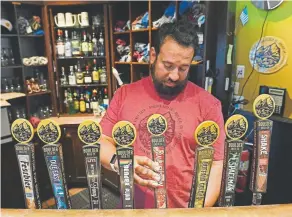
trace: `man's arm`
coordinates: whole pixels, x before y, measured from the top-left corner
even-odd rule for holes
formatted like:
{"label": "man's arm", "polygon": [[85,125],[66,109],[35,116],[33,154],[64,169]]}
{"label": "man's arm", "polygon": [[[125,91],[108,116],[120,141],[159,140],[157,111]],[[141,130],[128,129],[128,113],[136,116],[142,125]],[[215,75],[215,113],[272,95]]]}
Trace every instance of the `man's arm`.
{"label": "man's arm", "polygon": [[[101,147],[100,148],[100,155],[101,165],[105,168],[109,170],[112,170],[110,165],[110,161],[113,155],[116,154],[116,146],[113,139],[105,135],[102,135],[100,139],[99,143]],[[117,160],[115,166],[117,170],[118,167]]]}
{"label": "man's arm", "polygon": [[221,161],[213,161],[210,173],[208,185],[206,194],[205,203],[205,207],[209,207],[214,206],[219,196],[220,192],[221,183],[223,167],[223,160],[219,160]]}

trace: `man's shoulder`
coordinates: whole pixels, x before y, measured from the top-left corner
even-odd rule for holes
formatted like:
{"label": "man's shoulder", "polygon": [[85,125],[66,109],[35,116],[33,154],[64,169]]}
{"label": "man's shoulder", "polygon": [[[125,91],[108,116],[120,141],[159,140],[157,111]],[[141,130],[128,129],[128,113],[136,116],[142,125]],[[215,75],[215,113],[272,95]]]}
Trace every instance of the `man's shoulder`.
{"label": "man's shoulder", "polygon": [[143,79],[133,82],[129,84],[126,84],[120,87],[117,91],[118,92],[123,96],[127,96],[127,97],[131,94],[141,94],[142,91],[139,90],[143,88],[143,84],[144,84],[147,78],[143,78]]}
{"label": "man's shoulder", "polygon": [[197,85],[192,82],[188,81],[188,94],[190,94],[200,101],[201,104],[205,104],[209,105],[220,104],[220,102],[217,98],[201,87]]}

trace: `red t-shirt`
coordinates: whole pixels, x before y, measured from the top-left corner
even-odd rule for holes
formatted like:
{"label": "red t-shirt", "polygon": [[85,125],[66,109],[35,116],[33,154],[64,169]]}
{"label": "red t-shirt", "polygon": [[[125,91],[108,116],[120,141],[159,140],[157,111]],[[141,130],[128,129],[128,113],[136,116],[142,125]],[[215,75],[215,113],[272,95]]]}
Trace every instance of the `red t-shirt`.
{"label": "red t-shirt", "polygon": [[[136,127],[137,133],[137,137],[134,146],[134,155],[146,156],[152,159],[150,134],[147,129],[147,119],[154,113],[162,114],[167,120],[168,125],[167,130],[164,135],[166,139],[166,183],[168,208],[187,208],[189,200],[194,168],[196,143],[193,136],[196,127],[202,122],[206,120],[213,120],[220,126],[220,136],[218,140],[214,145],[215,151],[214,160],[223,160],[224,156],[224,143],[225,137],[223,116],[221,110],[221,102],[203,89],[188,81],[186,88],[173,100],[168,100],[160,98],[155,89],[150,76],[131,84],[123,86],[117,90],[104,117],[100,123],[104,134],[111,137],[112,128],[116,122],[123,120],[130,121]],[[145,187],[139,185],[135,185],[135,193],[134,197],[135,201],[135,208],[155,208],[154,197],[154,192]]]}

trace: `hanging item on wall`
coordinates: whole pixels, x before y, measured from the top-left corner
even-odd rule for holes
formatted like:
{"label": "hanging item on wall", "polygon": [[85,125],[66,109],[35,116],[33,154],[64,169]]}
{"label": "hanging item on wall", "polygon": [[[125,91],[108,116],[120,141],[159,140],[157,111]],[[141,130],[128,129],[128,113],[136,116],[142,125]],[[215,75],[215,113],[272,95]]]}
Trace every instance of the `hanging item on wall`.
{"label": "hanging item on wall", "polygon": [[283,0],[251,0],[254,6],[258,8],[258,9],[267,10],[272,10],[276,8],[281,4],[283,3]]}
{"label": "hanging item on wall", "polygon": [[256,70],[261,73],[268,74],[273,73],[281,69],[286,63],[288,55],[286,46],[284,42],[279,38],[271,36],[267,36],[262,38],[260,42],[258,41],[254,43],[250,51],[249,58],[251,64],[254,68]]}

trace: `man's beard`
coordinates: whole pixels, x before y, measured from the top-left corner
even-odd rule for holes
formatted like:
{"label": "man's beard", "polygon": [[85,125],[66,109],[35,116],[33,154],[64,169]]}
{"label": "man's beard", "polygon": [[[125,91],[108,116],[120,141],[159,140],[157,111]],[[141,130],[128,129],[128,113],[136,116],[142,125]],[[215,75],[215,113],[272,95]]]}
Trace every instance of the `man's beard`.
{"label": "man's beard", "polygon": [[166,86],[160,80],[159,81],[155,75],[155,68],[156,60],[152,65],[150,71],[151,69],[151,74],[154,85],[155,88],[159,95],[163,97],[164,98],[172,98],[176,96],[182,91],[183,91],[187,84],[188,80],[188,76],[182,81],[177,81],[175,82],[171,81],[176,84],[175,85],[174,87],[170,87]]}

